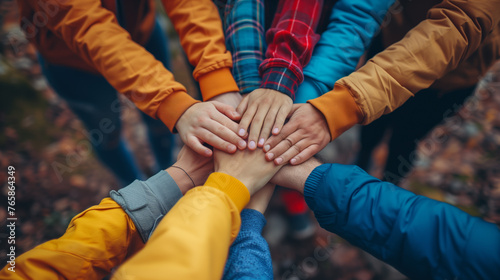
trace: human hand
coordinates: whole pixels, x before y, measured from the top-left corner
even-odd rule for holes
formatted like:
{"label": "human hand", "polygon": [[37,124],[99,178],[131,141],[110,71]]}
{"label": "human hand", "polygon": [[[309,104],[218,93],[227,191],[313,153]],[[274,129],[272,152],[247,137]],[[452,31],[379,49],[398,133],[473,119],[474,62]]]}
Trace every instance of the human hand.
{"label": "human hand", "polygon": [[177,161],[170,167],[166,170],[172,177],[179,187],[183,194],[193,187],[202,185],[213,171],[213,159],[211,158],[202,156],[196,153],[186,145],[184,145],[177,156]]}
{"label": "human hand", "polygon": [[251,198],[249,202],[246,207],[248,209],[252,209],[258,211],[263,214],[266,210],[268,206],[270,200],[274,192],[275,186],[274,184],[268,183],[264,186],[264,187],[255,193]]}
{"label": "human hand", "polygon": [[298,191],[303,194],[306,180],[314,169],[318,166],[322,164],[318,159],[313,157],[303,163],[298,165],[287,165],[280,169],[269,182],[280,186]]}
{"label": "human hand", "polygon": [[270,134],[277,135],[280,131],[292,107],[293,102],[291,98],[280,92],[270,89],[256,89],[243,98],[243,99],[237,108],[237,110],[242,116],[238,129],[238,135],[244,137],[247,133],[248,127],[250,126],[248,141],[248,148],[253,150],[264,145]]}
{"label": "human hand", "polygon": [[320,111],[310,104],[306,103],[293,106],[291,118],[283,128],[280,134],[271,137],[264,145],[264,150],[266,153],[266,159],[270,161],[274,159],[275,165],[286,164],[289,160],[291,165],[296,165],[302,163],[317,153],[327,145],[331,140],[329,128],[326,120]]}
{"label": "human hand", "polygon": [[214,97],[208,100],[209,101],[215,101],[219,102],[232,106],[233,108],[237,108],[243,98],[239,92],[230,92],[222,94],[221,94]]}
{"label": "human hand", "polygon": [[260,149],[254,150],[245,149],[236,151],[234,154],[228,154],[219,150],[214,150],[214,171],[224,173],[232,176],[244,184],[252,195],[266,184],[281,167],[275,165],[271,162],[266,161]]}
{"label": "human hand", "polygon": [[201,144],[206,143],[217,149],[225,151],[229,153],[233,153],[237,150],[237,146],[241,149],[246,148],[246,142],[236,134],[239,125],[235,121],[239,120],[240,114],[236,112],[234,108],[229,105],[214,101],[210,102],[197,103],[188,108],[182,115],[175,126],[183,142],[199,154],[208,157],[212,156],[212,151]]}

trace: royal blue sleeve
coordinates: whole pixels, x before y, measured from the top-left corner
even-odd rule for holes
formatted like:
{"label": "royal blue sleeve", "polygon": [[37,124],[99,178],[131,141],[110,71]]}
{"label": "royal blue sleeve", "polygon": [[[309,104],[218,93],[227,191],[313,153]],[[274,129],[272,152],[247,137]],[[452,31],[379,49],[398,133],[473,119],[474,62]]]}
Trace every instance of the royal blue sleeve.
{"label": "royal blue sleeve", "polygon": [[339,0],[334,6],[331,13],[326,31],[321,34],[321,37],[315,48],[309,63],[304,69],[304,81],[299,88],[295,99],[295,103],[304,103],[308,100],[316,98],[333,89],[335,82],[339,79],[350,74],[354,71],[361,57],[364,53],[379,30],[385,16],[388,10],[396,0]]}
{"label": "royal blue sleeve", "polygon": [[239,234],[231,246],[224,271],[223,280],[236,279],[273,279],[272,261],[268,244],[261,234],[266,222],[265,217],[258,211],[251,209],[244,209],[241,213],[241,226]]}
{"label": "royal blue sleeve", "polygon": [[358,167],[333,164],[325,164],[316,168],[309,176],[306,182],[304,192],[306,201],[322,227],[344,238],[348,241],[393,266],[412,279],[497,279],[500,275],[500,230],[497,225],[472,216],[449,204],[418,195],[386,182],[382,182],[366,173]]}

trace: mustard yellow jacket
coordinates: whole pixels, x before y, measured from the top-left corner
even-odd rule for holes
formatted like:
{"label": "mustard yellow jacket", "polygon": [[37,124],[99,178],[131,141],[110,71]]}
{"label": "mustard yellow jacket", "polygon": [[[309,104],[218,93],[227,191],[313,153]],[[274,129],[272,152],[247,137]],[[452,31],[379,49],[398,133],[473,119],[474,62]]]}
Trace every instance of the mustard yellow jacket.
{"label": "mustard yellow jacket", "polygon": [[235,178],[221,173],[214,173],[209,176],[204,186],[195,188],[186,193],[160,222],[148,242],[144,245],[132,221],[119,205],[110,198],[103,199],[100,204],[84,211],[73,218],[65,234],[60,238],[46,242],[23,254],[16,259],[15,272],[9,271],[7,265],[0,273],[0,279],[101,279],[115,267],[121,265],[113,275],[113,279],[221,279],[230,246],[238,234],[241,222],[240,213],[251,197],[247,188]]}
{"label": "mustard yellow jacket", "polygon": [[[177,82],[169,71],[147,51],[140,45],[146,43],[152,30],[155,14],[155,0],[119,0],[123,7],[124,29],[119,24],[116,17],[116,0],[19,0],[21,15],[21,27],[30,41],[49,62],[102,74],[115,89],[132,100],[140,110],[153,117],[161,119],[172,131],[177,121],[184,111],[197,101],[188,95],[184,86]],[[220,94],[239,90],[231,74],[232,61],[231,54],[226,50],[221,22],[217,9],[211,0],[162,0],[163,5],[179,36],[183,47],[192,65],[196,67],[193,73],[194,78],[199,81],[204,101]]]}
{"label": "mustard yellow jacket", "polygon": [[333,140],[356,123],[367,124],[383,115],[392,112],[420,90],[431,87],[438,89],[444,93],[459,88],[473,86],[494,62],[500,58],[500,0],[429,0],[415,1],[403,0],[397,2],[401,7],[387,17],[385,26],[382,30],[386,48],[363,66],[352,74],[337,81],[333,90],[309,102],[323,113],[328,123]]}

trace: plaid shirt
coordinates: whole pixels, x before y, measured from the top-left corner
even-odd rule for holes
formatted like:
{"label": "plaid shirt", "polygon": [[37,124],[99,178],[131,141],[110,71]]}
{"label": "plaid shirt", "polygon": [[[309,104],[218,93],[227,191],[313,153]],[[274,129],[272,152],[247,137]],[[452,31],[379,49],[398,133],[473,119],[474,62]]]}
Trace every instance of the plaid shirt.
{"label": "plaid shirt", "polygon": [[264,59],[264,53],[266,49],[266,44],[264,36],[264,29],[265,21],[263,0],[228,0],[224,7],[224,21],[223,19],[226,41],[226,47],[232,53],[233,61],[233,76],[239,87],[242,94],[248,93],[260,87],[262,81],[259,72],[259,66]]}
{"label": "plaid shirt", "polygon": [[298,85],[304,80],[303,71],[303,67],[309,62],[315,45],[318,41],[320,37],[315,31],[319,21],[323,4],[323,0],[280,0],[274,20],[271,27],[266,33],[266,39],[269,44],[266,54],[266,58],[259,68],[263,80],[261,87],[276,90],[291,96],[294,100]]}
{"label": "plaid shirt", "polygon": [[[260,87],[277,90],[294,98],[298,85],[304,80],[303,69],[310,59],[313,49],[319,38],[315,31],[319,21],[323,0],[280,0],[271,28],[267,32],[264,41],[264,27],[265,21],[263,0],[228,0],[225,6],[224,17],[224,26],[226,38],[226,46],[233,56],[233,75],[242,93],[248,93]],[[266,47],[266,40],[269,45],[265,54],[265,61],[263,54]]]}

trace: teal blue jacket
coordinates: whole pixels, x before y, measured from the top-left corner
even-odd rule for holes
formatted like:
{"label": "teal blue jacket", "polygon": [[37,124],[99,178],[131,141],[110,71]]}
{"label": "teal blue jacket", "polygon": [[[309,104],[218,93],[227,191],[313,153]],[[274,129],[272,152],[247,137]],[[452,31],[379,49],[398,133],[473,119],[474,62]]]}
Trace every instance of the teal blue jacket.
{"label": "teal blue jacket", "polygon": [[390,7],[395,3],[395,0],[339,0],[335,4],[331,13],[326,31],[322,33],[319,41],[315,47],[311,59],[308,64],[304,69],[304,82],[299,86],[294,103],[304,103],[308,100],[318,97],[333,89],[334,85],[337,80],[346,76],[355,70],[360,59],[372,42],[372,38],[376,36]]}
{"label": "teal blue jacket", "polygon": [[307,203],[314,213],[321,226],[327,230],[336,234],[394,267],[412,279],[500,279],[500,228],[496,225],[472,216],[451,205],[418,195],[386,182],[381,181],[369,175],[358,167],[335,164],[325,164],[316,168],[309,176],[305,184],[304,195]]}

